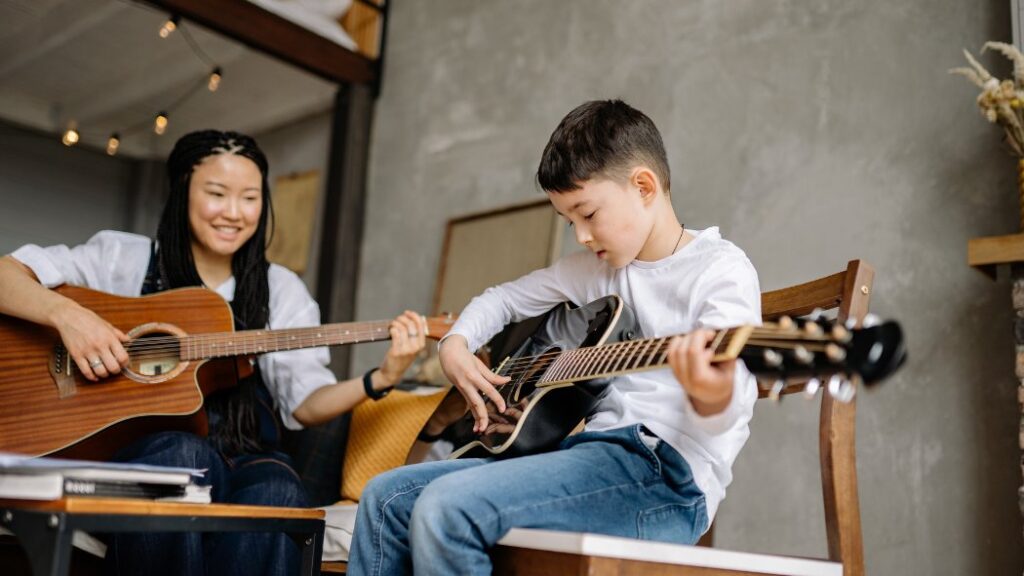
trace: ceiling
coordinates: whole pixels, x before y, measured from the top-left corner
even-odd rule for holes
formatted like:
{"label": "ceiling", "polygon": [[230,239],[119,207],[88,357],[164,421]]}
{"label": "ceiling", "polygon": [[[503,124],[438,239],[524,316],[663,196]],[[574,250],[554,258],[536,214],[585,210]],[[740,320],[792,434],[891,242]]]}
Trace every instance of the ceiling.
{"label": "ceiling", "polygon": [[[124,0],[0,0],[0,120],[52,133],[58,139],[70,122],[76,122],[83,145],[104,149],[110,133],[121,132],[120,154],[141,158],[164,158],[177,138],[188,131],[205,128],[230,129],[253,134],[332,108],[336,85],[184,20],[182,28],[163,39],[157,33],[169,15],[146,4]],[[204,54],[224,71],[218,91],[212,93],[205,87],[211,66],[192,51],[183,32],[189,33]],[[154,116],[194,90],[191,95],[170,112],[166,134],[158,137],[152,130]]]}

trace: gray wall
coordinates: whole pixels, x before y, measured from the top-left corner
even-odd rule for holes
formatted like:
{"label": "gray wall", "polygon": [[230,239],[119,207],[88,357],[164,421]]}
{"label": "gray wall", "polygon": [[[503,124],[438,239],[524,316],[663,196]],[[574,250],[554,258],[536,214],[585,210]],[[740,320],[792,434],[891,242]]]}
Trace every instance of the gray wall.
{"label": "gray wall", "polygon": [[[858,440],[861,500],[869,574],[1019,574],[1024,566],[1016,491],[1020,478],[1009,286],[988,280],[965,265],[967,238],[1016,232],[1015,165],[998,144],[999,134],[976,113],[974,88],[945,70],[962,64],[961,46],[977,50],[985,39],[1010,39],[1008,0],[819,1],[507,1],[438,0],[431,2],[396,1],[392,7],[383,93],[378,104],[373,142],[358,318],[388,317],[404,308],[429,309],[445,220],[452,216],[538,198],[532,178],[541,149],[561,116],[586,99],[621,97],[648,113],[662,129],[672,163],[675,207],[689,228],[714,224],[749,253],[767,290],[837,271],[851,258],[864,258],[877,268],[873,311],[902,320],[912,358],[900,375],[860,397]],[[717,534],[720,547],[804,555],[825,555],[816,437],[818,404],[794,400],[758,407],[751,441],[735,466],[736,479],[721,510]],[[358,348],[356,372],[377,361],[379,349]]]}
{"label": "gray wall", "polygon": [[126,202],[134,175],[132,162],[121,158],[111,158],[100,152],[79,147],[66,148],[58,137],[44,135],[0,122],[0,254],[6,254],[27,243],[43,245],[62,244],[74,245],[85,241],[97,231],[104,229],[124,229],[130,225],[130,212]]}
{"label": "gray wall", "polygon": [[276,179],[283,176],[315,170],[319,172],[319,194],[315,220],[309,223],[312,233],[309,259],[306,270],[301,276],[311,292],[315,295],[321,232],[321,218],[327,174],[327,166],[332,116],[330,111],[312,115],[303,119],[292,122],[287,125],[254,136],[267,156],[270,167],[270,181],[272,188]]}

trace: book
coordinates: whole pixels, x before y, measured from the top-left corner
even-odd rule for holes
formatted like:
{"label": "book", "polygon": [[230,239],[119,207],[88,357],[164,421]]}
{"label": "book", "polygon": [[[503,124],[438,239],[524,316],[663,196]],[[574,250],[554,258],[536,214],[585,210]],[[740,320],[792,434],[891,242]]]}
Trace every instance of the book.
{"label": "book", "polygon": [[210,502],[209,488],[195,485],[193,479],[202,476],[202,470],[134,464],[98,462],[49,458],[33,458],[7,453],[0,453],[0,498],[44,500],[52,500],[70,496],[164,499],[198,502]]}

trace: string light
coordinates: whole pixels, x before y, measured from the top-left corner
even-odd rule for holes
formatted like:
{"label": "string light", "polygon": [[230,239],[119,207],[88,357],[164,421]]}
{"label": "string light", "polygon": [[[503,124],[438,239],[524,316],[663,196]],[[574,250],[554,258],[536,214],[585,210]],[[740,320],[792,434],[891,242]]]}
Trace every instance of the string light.
{"label": "string light", "polygon": [[120,142],[120,138],[119,133],[115,132],[109,138],[107,143],[106,152],[108,155],[113,156],[117,153],[119,146]]}
{"label": "string light", "polygon": [[[158,34],[162,38],[166,38],[180,28],[180,33],[196,57],[201,60],[209,67],[210,72],[206,79],[206,86],[211,93],[218,90],[223,77],[223,71],[202,49],[191,35],[187,27],[182,26],[180,18],[177,14],[171,14],[161,27]],[[166,131],[169,120],[169,112],[176,110],[179,105],[202,89],[203,79],[199,79],[190,90],[158,113],[153,120],[153,132],[158,135],[163,135]],[[134,133],[145,129],[146,123],[143,119],[138,123],[118,132],[113,132],[108,138],[106,145],[106,153],[112,157],[119,152],[122,134]],[[82,137],[77,127],[77,121],[71,120],[62,135],[62,143],[66,146],[73,146],[79,143]]]}
{"label": "string light", "polygon": [[159,36],[166,39],[169,35],[177,29],[179,21],[179,16],[173,14],[162,26],[159,31]]}
{"label": "string light", "polygon": [[62,143],[68,147],[76,145],[80,141],[80,136],[75,122],[71,122],[62,137]]}
{"label": "string light", "polygon": [[168,118],[167,113],[162,111],[157,114],[154,120],[154,132],[158,135],[162,135],[165,133],[168,122]]}
{"label": "string light", "polygon": [[222,77],[222,71],[220,67],[214,68],[209,77],[208,88],[210,92],[216,92],[219,87]]}

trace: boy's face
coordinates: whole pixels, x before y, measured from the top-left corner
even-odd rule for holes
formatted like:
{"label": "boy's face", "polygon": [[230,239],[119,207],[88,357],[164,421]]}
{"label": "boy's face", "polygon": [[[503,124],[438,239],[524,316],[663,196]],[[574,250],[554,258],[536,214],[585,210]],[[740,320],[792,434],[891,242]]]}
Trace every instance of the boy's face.
{"label": "boy's face", "polygon": [[646,243],[652,228],[653,216],[649,201],[641,190],[629,182],[622,183],[604,179],[594,179],[581,183],[581,188],[570,192],[555,193],[549,192],[548,197],[557,212],[569,221],[574,230],[577,242],[585,246],[614,268],[621,268],[636,259]]}

